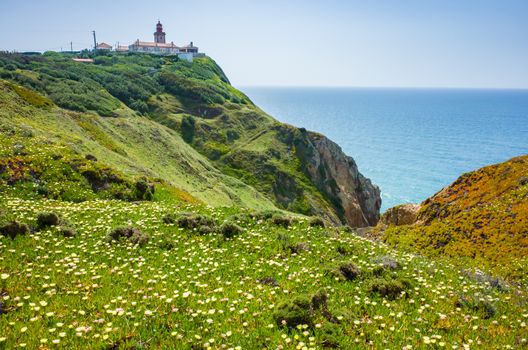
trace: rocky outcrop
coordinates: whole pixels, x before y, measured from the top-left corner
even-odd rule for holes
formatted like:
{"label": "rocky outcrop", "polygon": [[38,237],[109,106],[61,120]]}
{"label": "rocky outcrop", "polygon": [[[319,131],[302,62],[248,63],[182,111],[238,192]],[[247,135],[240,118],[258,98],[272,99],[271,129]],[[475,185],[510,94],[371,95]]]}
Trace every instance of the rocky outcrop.
{"label": "rocky outcrop", "polygon": [[300,157],[304,164],[306,172],[310,179],[325,196],[332,205],[336,214],[342,222],[354,227],[376,226],[380,216],[381,199],[379,187],[374,184],[360,173],[354,159],[346,155],[338,145],[322,135],[300,129],[302,136],[296,146]]}
{"label": "rocky outcrop", "polygon": [[402,225],[410,225],[415,223],[421,206],[418,204],[404,204],[393,207],[389,209],[382,215],[380,220],[380,224],[387,225],[401,226]]}

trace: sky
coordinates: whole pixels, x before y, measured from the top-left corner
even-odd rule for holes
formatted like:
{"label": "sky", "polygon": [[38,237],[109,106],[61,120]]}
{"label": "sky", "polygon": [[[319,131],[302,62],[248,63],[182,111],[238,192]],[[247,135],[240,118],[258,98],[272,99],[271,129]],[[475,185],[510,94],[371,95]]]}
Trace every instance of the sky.
{"label": "sky", "polygon": [[182,46],[190,41],[219,63],[235,86],[316,86],[502,88],[528,88],[528,0],[363,0],[270,0],[262,1],[240,0],[167,0],[146,1],[132,0],[81,1],[63,0],[0,0],[0,50],[39,51],[68,49],[72,41],[74,50],[90,47],[93,43],[92,30],[96,31],[98,42],[129,44],[137,39],[152,41],[157,19],[162,21],[168,40]]}

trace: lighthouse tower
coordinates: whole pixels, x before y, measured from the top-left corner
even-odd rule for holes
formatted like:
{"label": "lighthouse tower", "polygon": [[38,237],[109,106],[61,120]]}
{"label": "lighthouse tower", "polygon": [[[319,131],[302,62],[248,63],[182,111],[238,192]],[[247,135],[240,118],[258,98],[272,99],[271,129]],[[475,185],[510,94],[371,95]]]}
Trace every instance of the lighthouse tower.
{"label": "lighthouse tower", "polygon": [[154,32],[154,42],[157,43],[166,43],[165,36],[165,32],[163,32],[163,27],[159,20],[158,23],[156,25],[156,32]]}

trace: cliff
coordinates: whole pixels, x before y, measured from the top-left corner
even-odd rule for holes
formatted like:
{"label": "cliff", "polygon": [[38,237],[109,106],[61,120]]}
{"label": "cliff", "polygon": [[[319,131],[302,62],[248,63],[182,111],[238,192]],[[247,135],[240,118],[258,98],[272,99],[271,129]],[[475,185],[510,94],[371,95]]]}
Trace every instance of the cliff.
{"label": "cliff", "polygon": [[374,226],[378,222],[381,203],[380,189],[360,173],[354,159],[346,155],[337,144],[322,135],[309,132],[307,136],[307,141],[312,151],[312,157],[305,160],[307,172],[319,190],[325,194],[333,203],[339,217],[350,225],[355,227]]}
{"label": "cliff", "polygon": [[24,136],[28,133],[67,148],[73,158],[82,158],[87,154],[95,156],[100,164],[131,178],[146,177],[163,181],[197,200],[216,206],[240,206],[257,209],[280,209],[308,215],[320,215],[333,222],[359,227],[375,225],[379,217],[380,198],[379,189],[361,174],[352,158],[346,156],[338,146],[323,136],[278,122],[254,105],[247,96],[233,87],[220,67],[210,57],[198,58],[191,63],[172,57],[160,57],[143,54],[110,54],[96,58],[94,64],[75,63],[67,54],[47,53],[40,56],[0,54],[0,77],[4,81],[0,90],[4,104],[0,120],[6,130],[20,136],[17,143],[30,145],[34,139]]}

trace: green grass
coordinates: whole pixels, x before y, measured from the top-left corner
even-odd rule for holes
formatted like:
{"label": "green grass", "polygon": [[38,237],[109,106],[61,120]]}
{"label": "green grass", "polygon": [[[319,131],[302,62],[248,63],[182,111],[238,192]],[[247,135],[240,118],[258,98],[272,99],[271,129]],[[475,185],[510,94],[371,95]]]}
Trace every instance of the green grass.
{"label": "green grass", "polygon": [[[4,194],[0,196],[1,210],[11,218],[34,226],[38,212],[55,212],[73,225],[77,233],[73,238],[64,238],[56,226],[15,238],[0,237],[0,291],[7,313],[0,316],[0,348],[28,347],[99,348],[245,348],[322,348],[331,343],[344,348],[451,348],[521,348],[525,346],[528,317],[525,289],[509,286],[505,290],[497,288],[467,272],[460,271],[449,261],[437,263],[429,259],[388,249],[385,245],[371,242],[353,234],[334,228],[310,227],[308,219],[295,219],[288,227],[278,226],[245,210],[233,208],[213,208],[182,203],[146,202],[132,204],[119,201],[98,200],[76,203],[47,200],[25,200]],[[240,226],[243,232],[227,240],[219,231],[204,235],[163,220],[166,215],[190,212],[210,216],[218,226],[227,221]],[[293,320],[284,304],[298,299],[307,300],[322,293],[327,296],[326,306],[305,306],[300,311],[306,324],[291,329],[281,323],[282,318]],[[106,238],[111,229],[120,226],[134,226],[150,237],[146,245],[138,246],[126,241],[112,242]],[[359,276],[349,281],[329,271],[338,269],[344,264],[353,264],[360,270]],[[403,291],[383,297],[380,291],[402,287]],[[276,284],[258,282],[267,278],[275,280]]]}
{"label": "green grass", "polygon": [[[6,161],[13,156],[13,147],[17,144],[24,148],[29,157],[44,165],[47,160],[55,155],[68,155],[72,157],[83,158],[88,154],[94,155],[100,164],[111,168],[131,179],[146,176],[153,179],[160,179],[195,199],[213,205],[240,205],[256,209],[274,209],[273,203],[251,187],[232,177],[227,176],[221,172],[206,158],[184,142],[178,133],[146,118],[125,115],[119,118],[106,118],[92,114],[83,114],[59,109],[45,110],[29,105],[25,105],[11,87],[0,80],[0,94],[3,98],[0,113],[0,125],[2,132],[0,143],[5,150],[2,161]],[[57,165],[63,161],[57,160]],[[33,186],[32,182],[27,186]]]}
{"label": "green grass", "polygon": [[[134,177],[141,174],[162,178],[194,196],[213,205],[237,204],[254,208],[277,207],[305,214],[322,213],[335,222],[343,221],[341,201],[315,181],[302,167],[303,162],[309,162],[292,142],[309,143],[307,133],[301,134],[296,128],[283,126],[254,105],[243,93],[232,86],[220,67],[209,57],[196,58],[192,63],[173,57],[159,57],[143,54],[110,54],[96,57],[94,64],[84,64],[72,61],[72,55],[48,52],[40,56],[29,56],[0,53],[0,79],[30,105],[24,104],[25,114],[18,113],[23,106],[11,106],[7,118],[31,127],[35,133],[50,134],[73,146],[76,152],[90,151],[110,166]],[[275,181],[274,171],[281,171],[280,181]],[[233,168],[233,158],[238,158],[238,168]],[[257,153],[259,158],[245,157]]]}

